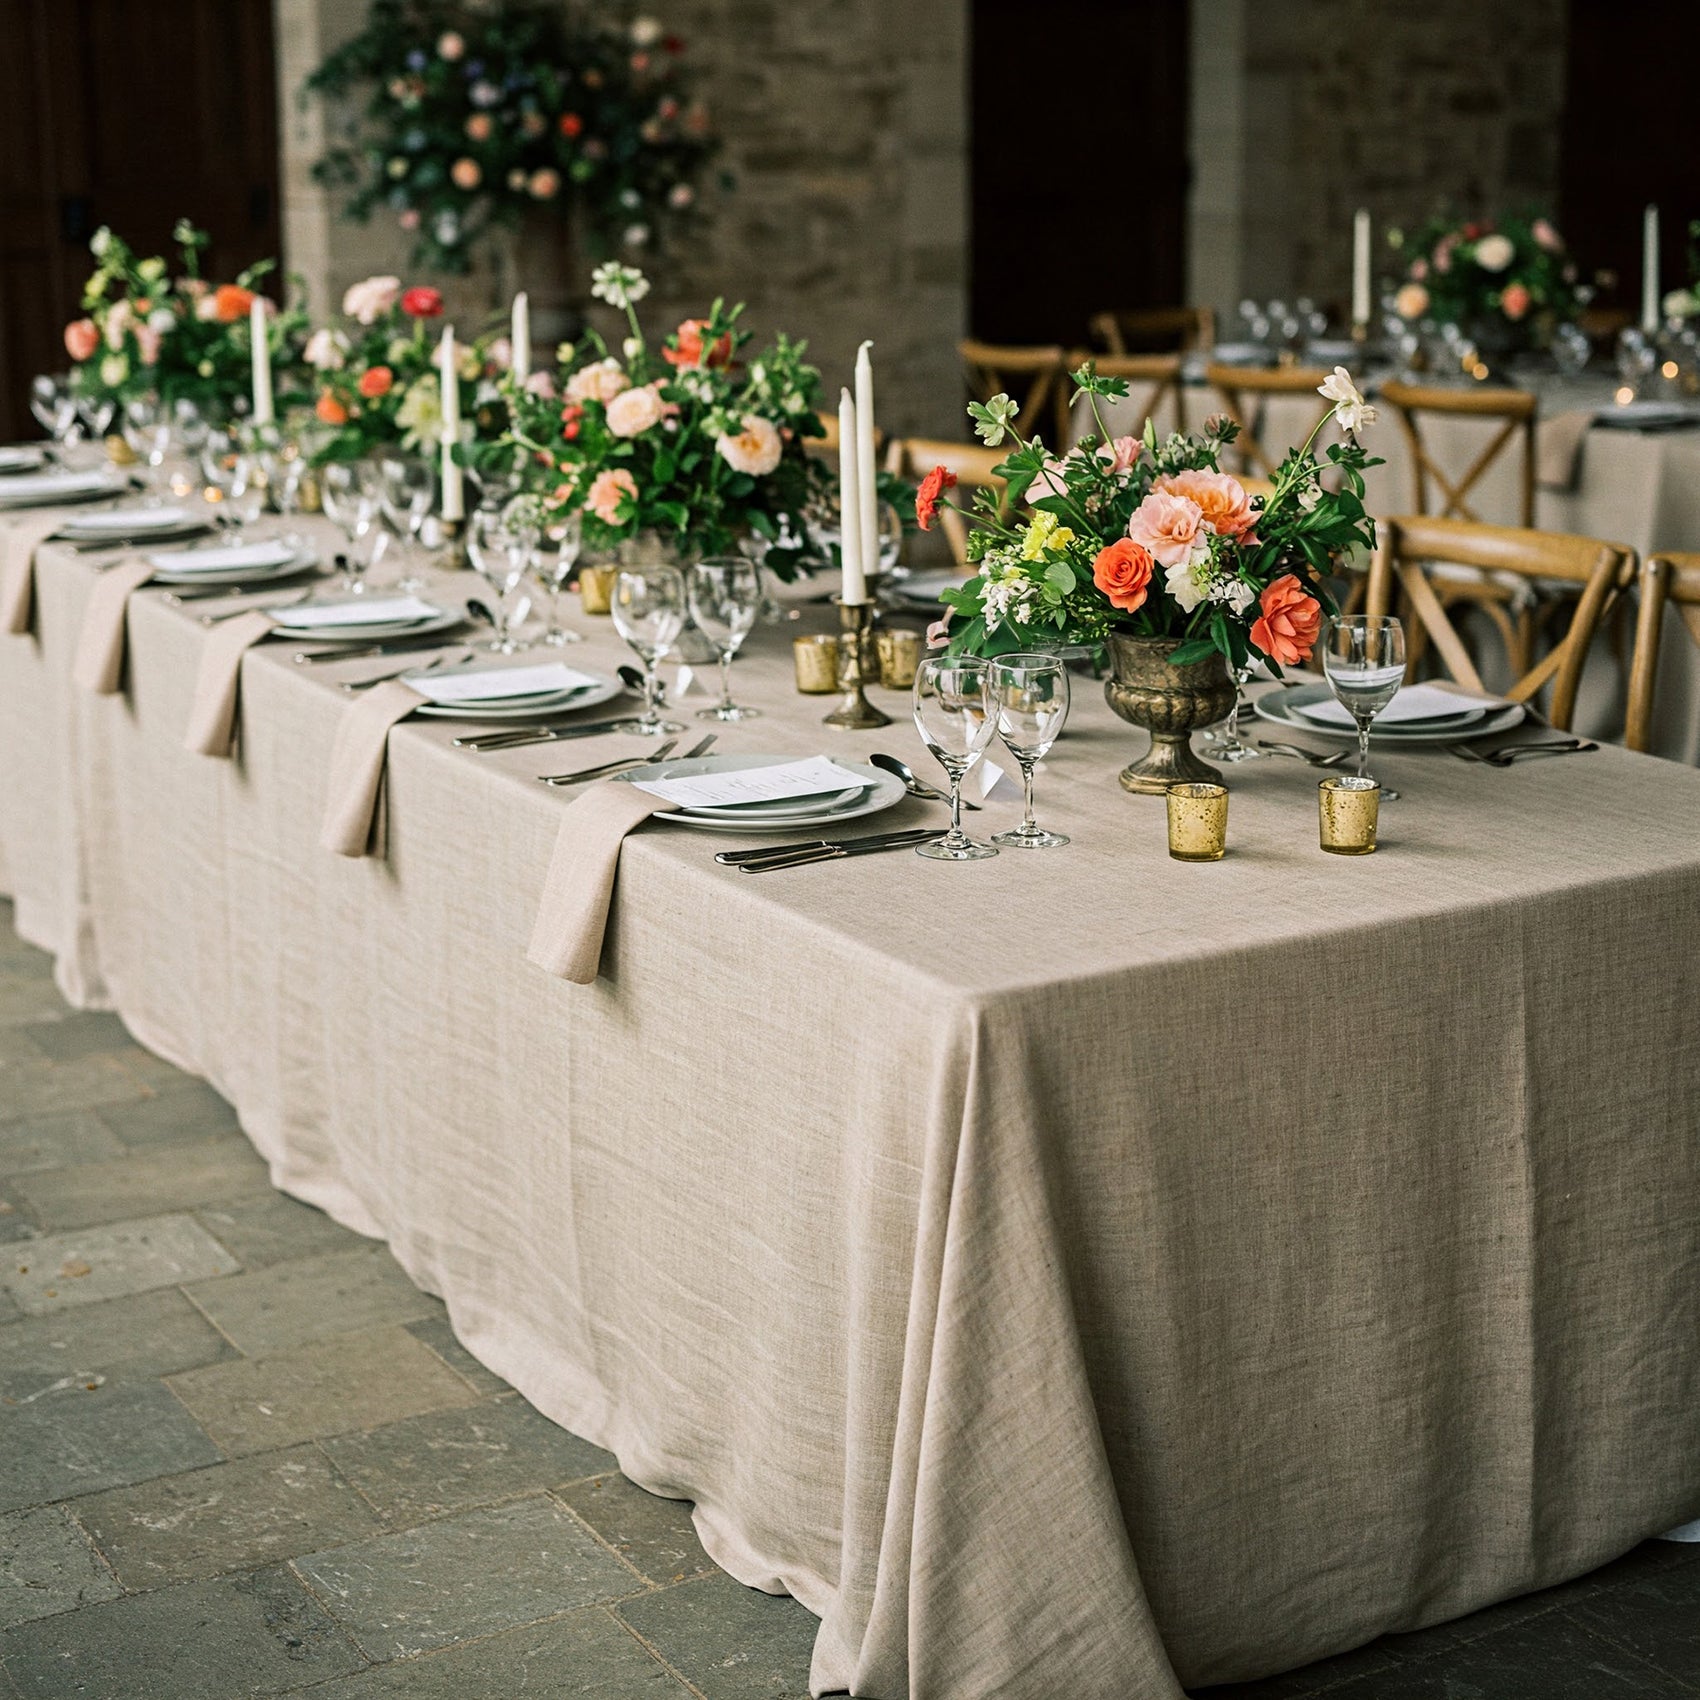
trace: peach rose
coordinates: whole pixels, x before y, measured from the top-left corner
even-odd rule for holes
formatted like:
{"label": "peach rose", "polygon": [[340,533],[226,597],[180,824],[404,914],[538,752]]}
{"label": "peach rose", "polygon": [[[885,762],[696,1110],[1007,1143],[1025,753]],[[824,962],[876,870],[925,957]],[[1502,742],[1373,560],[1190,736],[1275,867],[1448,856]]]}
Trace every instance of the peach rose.
{"label": "peach rose", "polygon": [[676,347],[661,349],[663,359],[677,368],[716,367],[729,365],[732,355],[732,336],[728,333],[716,338],[712,345],[705,347],[703,333],[706,327],[703,321],[687,319],[679,325],[675,335]]}
{"label": "peach rose", "polygon": [[470,115],[465,124],[465,131],[469,138],[477,142],[488,141],[493,129],[493,120],[490,114],[481,112]]}
{"label": "peach rose", "polygon": [[342,312],[363,325],[370,325],[393,307],[401,292],[401,283],[398,277],[385,275],[370,277],[349,287],[345,293],[342,304]]}
{"label": "peach rose", "polygon": [[599,473],[592,483],[586,495],[586,505],[599,521],[610,527],[619,525],[619,510],[623,501],[636,499],[637,485],[632,473],[624,468],[611,468]]}
{"label": "peach rose", "polygon": [[470,192],[478,188],[482,180],[482,170],[478,163],[469,157],[458,158],[451,166],[449,174],[454,185],[464,191]]}
{"label": "peach rose", "polygon": [[739,433],[718,437],[716,445],[718,452],[737,471],[755,477],[764,476],[774,471],[779,465],[783,449],[783,443],[778,430],[770,421],[756,414],[746,414]]}
{"label": "peach rose", "polygon": [[1251,642],[1265,655],[1279,665],[1297,665],[1309,657],[1319,634],[1322,610],[1316,600],[1304,591],[1295,575],[1287,574],[1275,580],[1264,590],[1260,599],[1261,616],[1251,627]]}
{"label": "peach rose", "polygon": [[1168,567],[1186,564],[1192,560],[1201,546],[1204,515],[1198,503],[1186,496],[1170,494],[1153,489],[1129,518],[1127,536],[1147,549],[1157,561]]}
{"label": "peach rose", "polygon": [[1532,303],[1532,295],[1528,288],[1520,283],[1512,283],[1502,291],[1500,301],[1501,309],[1507,318],[1514,321],[1522,319],[1527,313]]}
{"label": "peach rose", "polygon": [[1146,602],[1154,570],[1153,556],[1144,546],[1125,537],[1104,548],[1094,559],[1093,581],[1114,606],[1128,612],[1136,611]]}
{"label": "peach rose", "polygon": [[100,345],[99,332],[92,318],[84,318],[67,324],[64,333],[64,342],[67,352],[72,360],[79,363],[85,362],[93,357]]}
{"label": "peach rose", "polygon": [[1153,490],[1189,499],[1199,508],[1204,520],[1221,536],[1239,538],[1251,530],[1256,517],[1251,508],[1249,496],[1237,479],[1219,471],[1187,470],[1159,477],[1153,484]]}
{"label": "peach rose", "polygon": [[219,322],[230,323],[248,317],[254,297],[253,292],[239,285],[226,284],[220,286],[214,291],[215,315]]}
{"label": "peach rose", "polygon": [[605,405],[630,386],[630,380],[614,358],[609,357],[590,365],[573,374],[567,383],[564,392],[568,399],[575,402],[598,401]]}
{"label": "peach rose", "polygon": [[1535,220],[1531,226],[1531,234],[1535,242],[1545,250],[1555,253],[1562,252],[1564,248],[1563,238],[1549,219],[1542,217]]}
{"label": "peach rose", "polygon": [[315,405],[315,415],[323,423],[334,426],[339,426],[347,423],[349,418],[348,410],[333,393],[327,390],[321,393]]}
{"label": "peach rose", "polygon": [[607,403],[606,416],[609,431],[616,437],[632,438],[656,425],[663,417],[663,404],[653,388],[645,386],[625,390]]}
{"label": "peach rose", "polygon": [[377,399],[388,393],[394,386],[394,374],[388,366],[378,365],[369,368],[360,375],[357,385],[360,395],[367,399]]}
{"label": "peach rose", "polygon": [[1395,295],[1394,306],[1400,317],[1408,321],[1419,319],[1427,312],[1431,299],[1428,291],[1421,282],[1411,281],[1401,286]]}

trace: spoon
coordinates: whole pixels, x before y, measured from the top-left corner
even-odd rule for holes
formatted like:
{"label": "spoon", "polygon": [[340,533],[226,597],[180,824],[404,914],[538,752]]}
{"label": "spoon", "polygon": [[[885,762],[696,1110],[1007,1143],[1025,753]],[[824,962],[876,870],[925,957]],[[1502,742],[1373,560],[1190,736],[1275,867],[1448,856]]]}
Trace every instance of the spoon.
{"label": "spoon", "polygon": [[[911,796],[930,801],[949,802],[948,794],[919,780],[907,764],[894,756],[876,752],[869,757],[870,763],[898,778]],[[977,810],[982,806],[963,795],[962,805],[965,809]]]}
{"label": "spoon", "polygon": [[1315,753],[1287,743],[1258,740],[1258,747],[1275,754],[1288,756],[1303,760],[1313,767],[1331,768],[1348,760],[1353,752],[1346,750],[1340,750],[1324,754]]}

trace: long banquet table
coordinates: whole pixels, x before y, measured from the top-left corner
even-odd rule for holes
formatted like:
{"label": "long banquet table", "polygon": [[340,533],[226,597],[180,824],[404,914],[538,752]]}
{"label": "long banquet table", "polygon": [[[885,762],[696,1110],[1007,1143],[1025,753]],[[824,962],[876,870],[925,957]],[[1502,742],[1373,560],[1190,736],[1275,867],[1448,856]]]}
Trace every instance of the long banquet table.
{"label": "long banquet table", "polygon": [[[236,761],[189,755],[181,741],[206,628],[147,589],[132,600],[127,692],[97,699],[67,676],[95,564],[52,545],[40,551],[35,635],[0,638],[0,840],[20,931],[52,952],[74,1003],[115,1007],[141,1041],[223,1091],[281,1187],[389,1244],[479,1358],[657,1493],[690,1498],[709,1553],[746,1584],[790,1592],[821,1617],[812,1684],[881,1700],[1176,1700],[1182,1686],[1258,1677],[1577,1575],[1700,1511],[1700,787],[1700,773],[1615,749],[1497,771],[1429,753],[1389,757],[1383,851],[1358,861],[1318,853],[1313,771],[1273,759],[1234,772],[1229,858],[1205,867],[1167,859],[1161,805],[1120,792],[1114,771],[1141,743],[1081,680],[1073,723],[1041,772],[1040,814],[1074,843],[962,867],[892,854],[750,878],[711,861],[732,840],[652,825],[626,841],[601,979],[577,987],[528,966],[523,954],[557,829],[570,800],[533,777],[628,747],[615,739],[481,756],[452,748],[453,723],[406,721],[391,734],[385,857],[351,862],[317,848],[326,763],[350,679],[383,663],[302,668],[277,644],[247,655]],[[785,630],[762,629],[735,678],[766,718],[724,731],[723,749],[921,755],[904,720],[877,734],[833,733],[791,688]],[[605,622],[577,621],[590,635],[567,659],[606,670],[624,654]],[[936,805],[905,801],[891,825],[938,819]],[[976,827],[1010,824],[1012,807],[989,802]]]}

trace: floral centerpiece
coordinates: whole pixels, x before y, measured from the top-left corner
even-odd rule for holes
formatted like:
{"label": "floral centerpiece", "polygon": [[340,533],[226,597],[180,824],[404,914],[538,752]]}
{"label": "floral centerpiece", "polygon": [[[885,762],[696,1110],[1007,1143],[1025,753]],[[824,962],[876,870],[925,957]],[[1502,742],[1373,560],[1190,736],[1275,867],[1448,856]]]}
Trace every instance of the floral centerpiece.
{"label": "floral centerpiece", "polygon": [[[200,255],[210,238],[184,219],[173,232],[180,251],[180,269],[174,277],[164,256],[138,257],[127,243],[103,226],[89,243],[97,264],[83,291],[83,316],[66,326],[63,341],[73,364],[73,383],[79,394],[104,397],[119,405],[151,392],[170,404],[186,399],[208,413],[242,413],[250,404],[252,377],[251,311],[257,284],[276,266],[270,259],[245,269],[233,283],[214,284],[201,275]],[[262,296],[274,381],[280,405],[300,390],[303,376],[302,356],[308,333],[307,315],[298,305],[282,310]]]}
{"label": "floral centerpiece", "polygon": [[1662,309],[1667,319],[1680,321],[1700,317],[1700,220],[1694,220],[1688,225],[1688,267],[1691,281],[1686,285],[1667,292],[1662,303]]}
{"label": "floral centerpiece", "polygon": [[308,89],[336,97],[369,86],[361,142],[331,149],[314,169],[320,181],[349,190],[348,213],[363,220],[385,210],[416,239],[415,262],[464,273],[476,242],[494,226],[517,224],[527,209],[545,209],[572,220],[592,253],[644,248],[697,203],[696,181],[714,146],[705,107],[691,97],[681,78],[682,43],[650,17],[620,24],[530,0],[471,5],[465,0],[373,0],[365,28],[330,56],[307,82]]}
{"label": "floral centerpiece", "polygon": [[[1108,649],[1115,675],[1107,689],[1115,711],[1153,731],[1153,753],[1122,776],[1128,789],[1157,790],[1177,778],[1211,777],[1183,741],[1189,730],[1226,714],[1235,693],[1231,678],[1261,661],[1273,672],[1308,661],[1332,602],[1327,580],[1344,555],[1374,546],[1374,529],[1362,503],[1367,456],[1354,434],[1376,416],[1341,367],[1319,389],[1334,405],[1307,441],[1282,460],[1269,495],[1254,497],[1219,462],[1239,428],[1228,418],[1212,418],[1199,435],[1172,434],[1160,442],[1149,420],[1143,437],[1112,435],[1102,421],[1099,399],[1126,397],[1127,381],[1101,376],[1090,361],[1072,375],[1077,396],[1087,396],[1099,429],[1061,457],[1015,432],[1016,405],[1007,395],[969,405],[978,435],[990,446],[1013,445],[996,472],[1009,482],[1001,498],[987,489],[976,493],[967,553],[978,571],[959,588],[945,592],[946,621],[931,635],[955,651],[988,655],[1080,645]],[[917,520],[928,530],[955,479],[935,466],[916,493]],[[1331,419],[1347,434],[1316,456],[1316,436]]]}
{"label": "floral centerpiece", "polygon": [[741,354],[752,338],[739,324],[743,309],[716,301],[705,319],[687,319],[656,346],[644,332],[635,309],[650,287],[640,271],[609,261],[594,273],[593,294],[625,315],[629,332],[617,353],[594,331],[558,350],[558,371],[534,373],[522,389],[510,386],[515,442],[528,452],[529,488],[542,501],[547,523],[575,513],[582,516],[586,549],[609,552],[650,534],[663,549],[706,557],[756,545],[781,577],[790,577],[802,550],[802,510],[825,471],[804,449],[804,439],[822,434],[816,410],[819,373],[804,361],[805,345],[781,335],[754,358]]}
{"label": "floral centerpiece", "polygon": [[1574,319],[1593,291],[1580,281],[1578,269],[1554,223],[1546,217],[1456,222],[1437,218],[1413,233],[1391,230],[1387,240],[1404,275],[1395,293],[1395,311],[1408,322],[1426,319],[1456,324],[1479,339],[1504,350],[1545,346],[1556,326]]}

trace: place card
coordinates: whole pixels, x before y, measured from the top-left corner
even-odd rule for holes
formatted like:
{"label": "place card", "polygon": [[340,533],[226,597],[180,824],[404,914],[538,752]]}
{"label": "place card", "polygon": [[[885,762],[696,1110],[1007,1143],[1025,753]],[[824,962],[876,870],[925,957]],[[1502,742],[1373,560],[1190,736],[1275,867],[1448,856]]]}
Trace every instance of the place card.
{"label": "place card", "polygon": [[451,704],[498,701],[515,698],[565,694],[590,689],[603,682],[557,662],[516,668],[483,668],[454,673],[414,674],[404,678],[409,687],[436,704]]}
{"label": "place card", "polygon": [[973,782],[982,801],[1002,798],[1021,800],[1024,795],[1022,788],[998,763],[983,755],[973,771]]}
{"label": "place card", "polygon": [[314,604],[294,607],[282,612],[275,623],[297,630],[388,624],[437,618],[443,613],[442,609],[415,596],[351,599],[346,602]]}
{"label": "place card", "polygon": [[779,801],[866,786],[868,780],[821,755],[798,761],[668,779],[632,780],[640,789],[677,807],[718,808]]}

